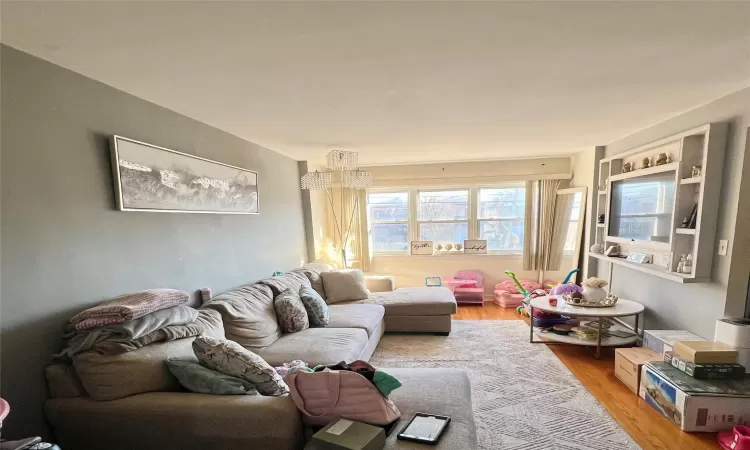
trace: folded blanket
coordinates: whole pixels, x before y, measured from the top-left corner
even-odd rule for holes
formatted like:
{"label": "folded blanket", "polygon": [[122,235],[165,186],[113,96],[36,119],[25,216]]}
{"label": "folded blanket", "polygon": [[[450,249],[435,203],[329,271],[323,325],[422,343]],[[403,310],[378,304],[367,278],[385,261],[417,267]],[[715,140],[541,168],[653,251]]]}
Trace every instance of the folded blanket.
{"label": "folded blanket", "polygon": [[[195,322],[198,316],[198,310],[187,306],[179,305],[160,310],[121,324],[108,325],[90,330],[79,330],[70,324],[63,334],[63,339],[67,341],[59,355],[54,355],[58,359],[64,359],[69,358],[78,353],[84,352],[95,348],[103,342],[109,341],[121,343],[140,339],[159,330],[174,326],[182,326]],[[171,331],[175,333],[182,333],[182,331]],[[143,344],[132,349],[135,349],[147,344]],[[158,341],[153,339],[148,343]]]}
{"label": "folded blanket", "polygon": [[113,324],[121,324],[157,311],[177,305],[183,305],[189,301],[189,294],[182,291],[170,289],[152,289],[123,295],[86,310],[78,314],[70,320],[77,330],[85,330]]}
{"label": "folded blanket", "polygon": [[114,339],[102,341],[94,346],[93,350],[99,353],[107,355],[116,355],[136,350],[144,346],[157,342],[163,342],[190,337],[194,337],[203,333],[204,327],[200,323],[196,322],[191,324],[170,326],[154,331],[136,339],[131,340],[123,339]]}

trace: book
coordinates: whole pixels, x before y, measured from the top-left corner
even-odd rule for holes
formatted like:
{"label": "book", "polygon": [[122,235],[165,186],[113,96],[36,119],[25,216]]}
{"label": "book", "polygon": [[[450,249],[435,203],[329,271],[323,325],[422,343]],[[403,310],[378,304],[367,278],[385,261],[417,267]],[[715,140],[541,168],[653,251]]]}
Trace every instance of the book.
{"label": "book", "polygon": [[696,395],[740,397],[750,397],[750,376],[746,375],[742,378],[728,379],[697,379],[690,376],[674,367],[669,363],[658,361],[646,362],[644,365],[654,372],[666,379],[680,390],[691,395]]}
{"label": "book", "polygon": [[671,364],[671,365],[694,378],[701,379],[721,379],[742,378],[745,374],[745,367],[738,364],[697,364],[684,360],[673,353],[669,351],[664,354],[664,361]]}
{"label": "book", "polygon": [[677,341],[672,350],[673,354],[686,361],[698,364],[715,364],[736,363],[738,356],[737,350],[724,344],[710,341]]}

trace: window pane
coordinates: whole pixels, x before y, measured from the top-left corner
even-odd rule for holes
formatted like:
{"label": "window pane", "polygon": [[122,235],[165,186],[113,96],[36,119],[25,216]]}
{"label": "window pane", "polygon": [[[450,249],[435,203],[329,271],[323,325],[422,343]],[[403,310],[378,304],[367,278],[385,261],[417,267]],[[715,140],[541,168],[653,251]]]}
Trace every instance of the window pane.
{"label": "window pane", "polygon": [[478,219],[506,218],[525,217],[525,188],[519,187],[509,187],[507,188],[483,188],[479,190],[478,202],[479,204]]}
{"label": "window pane", "polygon": [[373,224],[371,227],[372,253],[383,253],[406,252],[408,249],[408,224]]}
{"label": "window pane", "polygon": [[467,220],[468,216],[468,200],[469,194],[467,190],[452,190],[454,191],[419,192],[420,207],[418,220],[422,221],[443,220]]}
{"label": "window pane", "polygon": [[375,223],[385,221],[402,221],[406,222],[408,219],[408,192],[400,192],[398,193],[370,193],[368,200],[371,222]]}
{"label": "window pane", "polygon": [[517,250],[519,251],[523,249],[524,233],[524,224],[523,220],[507,220],[505,221],[484,221],[480,222],[480,239],[486,239],[488,244],[488,250]]}
{"label": "window pane", "polygon": [[419,226],[419,230],[420,240],[431,240],[437,243],[445,244],[450,243],[454,244],[459,243],[463,245],[464,240],[468,239],[468,223],[421,223]]}

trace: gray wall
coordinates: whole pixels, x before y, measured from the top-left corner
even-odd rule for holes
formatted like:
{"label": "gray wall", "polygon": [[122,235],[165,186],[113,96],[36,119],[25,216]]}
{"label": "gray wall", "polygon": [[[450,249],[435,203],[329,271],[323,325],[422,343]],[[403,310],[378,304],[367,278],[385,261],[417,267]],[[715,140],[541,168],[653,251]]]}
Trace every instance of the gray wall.
{"label": "gray wall", "polygon": [[[98,302],[126,292],[155,287],[177,288],[191,292],[208,286],[216,293],[298,266],[306,256],[304,228],[297,162],[267,149],[4,45],[1,50],[2,86],[1,181],[2,230],[1,331],[2,374],[1,395],[11,403],[12,413],[3,427],[3,438],[44,433],[42,409],[46,393],[42,368],[59,348],[61,327],[71,315]],[[110,171],[108,138],[114,133],[259,172],[260,215],[232,215],[120,212],[114,209],[113,183]]]}
{"label": "gray wall", "polygon": [[[662,329],[685,329],[707,338],[713,337],[715,320],[726,315],[737,316],[743,314],[747,287],[750,252],[748,252],[748,234],[750,230],[747,219],[750,205],[750,181],[748,176],[743,177],[743,165],[747,151],[747,129],[750,125],[750,88],[747,88],[605,146],[607,157],[710,122],[727,121],[730,125],[722,180],[720,205],[714,205],[718,210],[718,222],[714,251],[714,264],[711,283],[681,284],[632,270],[626,267],[615,266],[612,287],[613,292],[619,296],[644,303],[648,309],[647,328]],[[729,251],[727,256],[716,255],[719,239],[729,239]],[[606,278],[608,264],[599,264],[598,276]],[[747,163],[744,172],[749,172]]]}

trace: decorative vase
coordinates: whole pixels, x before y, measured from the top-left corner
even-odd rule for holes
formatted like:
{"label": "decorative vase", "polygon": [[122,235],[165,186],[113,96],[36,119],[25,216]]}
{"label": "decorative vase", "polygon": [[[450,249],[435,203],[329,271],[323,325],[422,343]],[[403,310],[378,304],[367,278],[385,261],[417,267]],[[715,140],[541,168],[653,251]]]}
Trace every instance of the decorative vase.
{"label": "decorative vase", "polygon": [[584,287],[581,293],[586,300],[591,301],[596,301],[601,300],[608,296],[608,292],[604,288],[598,287]]}

